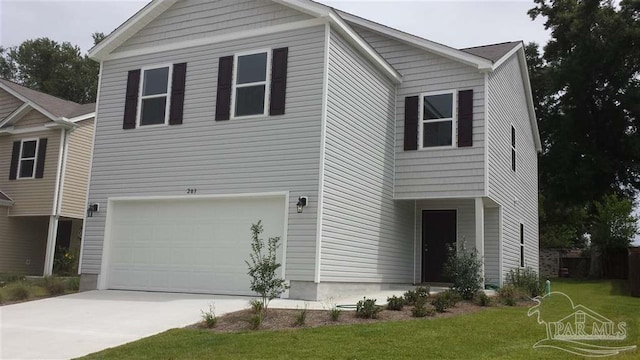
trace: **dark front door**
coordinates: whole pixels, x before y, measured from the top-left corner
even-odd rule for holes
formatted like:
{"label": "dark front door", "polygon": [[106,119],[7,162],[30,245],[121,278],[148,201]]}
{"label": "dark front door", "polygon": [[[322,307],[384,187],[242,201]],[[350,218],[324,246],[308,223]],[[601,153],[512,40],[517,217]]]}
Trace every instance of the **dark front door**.
{"label": "dark front door", "polygon": [[426,210],[422,212],[422,282],[429,282],[440,283],[450,281],[443,276],[443,269],[447,256],[448,246],[456,244],[456,210]]}
{"label": "dark front door", "polygon": [[57,247],[61,248],[68,252],[70,246],[72,227],[72,221],[64,220],[60,220],[58,224],[56,244],[56,248]]}

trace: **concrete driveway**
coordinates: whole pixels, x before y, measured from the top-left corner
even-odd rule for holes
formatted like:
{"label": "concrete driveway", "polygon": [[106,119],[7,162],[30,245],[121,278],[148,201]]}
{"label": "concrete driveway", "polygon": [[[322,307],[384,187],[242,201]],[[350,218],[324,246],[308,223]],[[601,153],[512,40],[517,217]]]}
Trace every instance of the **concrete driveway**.
{"label": "concrete driveway", "polygon": [[249,297],[185,294],[160,293],[108,290],[110,291],[92,291],[28,302],[0,307],[0,359],[67,359],[84,355],[133,341],[174,328],[192,324],[200,320],[200,309],[208,309],[209,304],[214,302],[217,316],[248,307]]}

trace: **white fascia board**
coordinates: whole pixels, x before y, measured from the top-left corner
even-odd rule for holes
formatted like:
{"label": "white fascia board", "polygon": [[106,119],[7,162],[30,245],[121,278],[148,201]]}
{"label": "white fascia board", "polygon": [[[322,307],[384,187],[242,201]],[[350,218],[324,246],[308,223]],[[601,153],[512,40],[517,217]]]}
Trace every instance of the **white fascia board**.
{"label": "white fascia board", "polygon": [[273,0],[273,2],[286,6],[315,17],[325,17],[329,15],[331,8],[325,5],[309,1],[301,0]]}
{"label": "white fascia board", "polygon": [[340,16],[347,21],[368,29],[375,32],[382,34],[408,44],[439,55],[461,63],[475,67],[479,70],[487,71],[492,69],[493,64],[490,60],[464,52],[460,50],[406,33],[356,16],[345,12],[340,11]]}
{"label": "white fascia board", "polygon": [[18,121],[19,120],[30,111],[33,109],[33,108],[29,102],[25,102],[2,121],[0,123],[0,128],[1,128],[7,124],[12,124]]}
{"label": "white fascia board", "polygon": [[102,60],[116,48],[123,43],[179,0],[154,0],[130,18],[110,34],[102,41],[89,50],[88,54],[91,59],[98,61]]}
{"label": "white fascia board", "polygon": [[366,56],[381,70],[396,84],[402,83],[402,75],[400,74],[362,38],[337,14],[333,11],[330,11],[329,18],[330,22],[342,35]]}
{"label": "white fascia board", "polygon": [[521,45],[517,53],[522,77],[524,85],[525,94],[527,99],[527,103],[530,121],[531,126],[534,139],[534,142],[537,152],[542,152],[541,140],[539,132],[533,99],[532,91],[524,49]]}
{"label": "white fascia board", "polygon": [[54,119],[53,123],[49,123],[44,125],[45,128],[56,129],[74,129],[78,127],[79,126],[74,123],[69,121],[68,119],[64,118],[59,118],[55,120]]}
{"label": "white fascia board", "polygon": [[53,124],[48,124],[44,125],[25,128],[21,128],[17,129],[12,126],[4,128],[0,130],[0,136],[7,135],[15,135],[26,134],[30,133],[47,131],[52,130],[59,128],[59,125]]}
{"label": "white fascia board", "polygon": [[74,123],[92,118],[96,117],[95,116],[95,112],[93,112],[86,114],[71,118],[66,120],[72,123]]}
{"label": "white fascia board", "polygon": [[23,103],[27,103],[33,108],[52,120],[54,120],[58,118],[54,115],[29,99],[23,96],[4,84],[0,82],[0,88],[22,101]]}

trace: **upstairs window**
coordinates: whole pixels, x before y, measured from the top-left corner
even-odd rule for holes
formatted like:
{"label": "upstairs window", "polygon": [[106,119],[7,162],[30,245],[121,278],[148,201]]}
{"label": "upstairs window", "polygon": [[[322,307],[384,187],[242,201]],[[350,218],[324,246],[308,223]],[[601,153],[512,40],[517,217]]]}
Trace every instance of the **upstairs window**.
{"label": "upstairs window", "polygon": [[235,56],[235,69],[233,85],[233,117],[239,117],[257,115],[267,115],[267,95],[269,92],[269,68],[271,53],[269,50],[263,52],[253,53]]}
{"label": "upstairs window", "polygon": [[139,120],[139,126],[156,125],[164,125],[168,123],[169,107],[169,90],[171,87],[171,66],[160,67],[147,69],[143,69],[143,74],[142,85],[140,90]]}
{"label": "upstairs window", "polygon": [[454,91],[441,92],[422,94],[420,98],[420,144],[422,148],[441,147],[450,147],[454,146],[455,118]]}
{"label": "upstairs window", "polygon": [[18,174],[18,178],[35,178],[35,170],[37,159],[38,139],[23,140],[21,144]]}
{"label": "upstairs window", "polygon": [[516,134],[514,126],[511,126],[511,145],[512,165],[512,169],[515,173],[516,169]]}

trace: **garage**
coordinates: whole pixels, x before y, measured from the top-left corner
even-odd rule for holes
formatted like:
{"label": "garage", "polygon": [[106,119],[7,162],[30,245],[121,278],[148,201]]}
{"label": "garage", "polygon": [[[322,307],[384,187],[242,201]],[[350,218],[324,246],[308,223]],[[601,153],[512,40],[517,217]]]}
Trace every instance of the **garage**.
{"label": "garage", "polygon": [[284,269],[284,249],[286,245],[285,207],[286,195],[269,196],[163,199],[114,200],[109,202],[107,225],[103,271],[106,275],[106,288],[114,289],[245,295],[252,295],[245,260],[249,259],[251,238],[250,225],[261,219],[264,229],[262,238],[281,236],[278,260]]}

